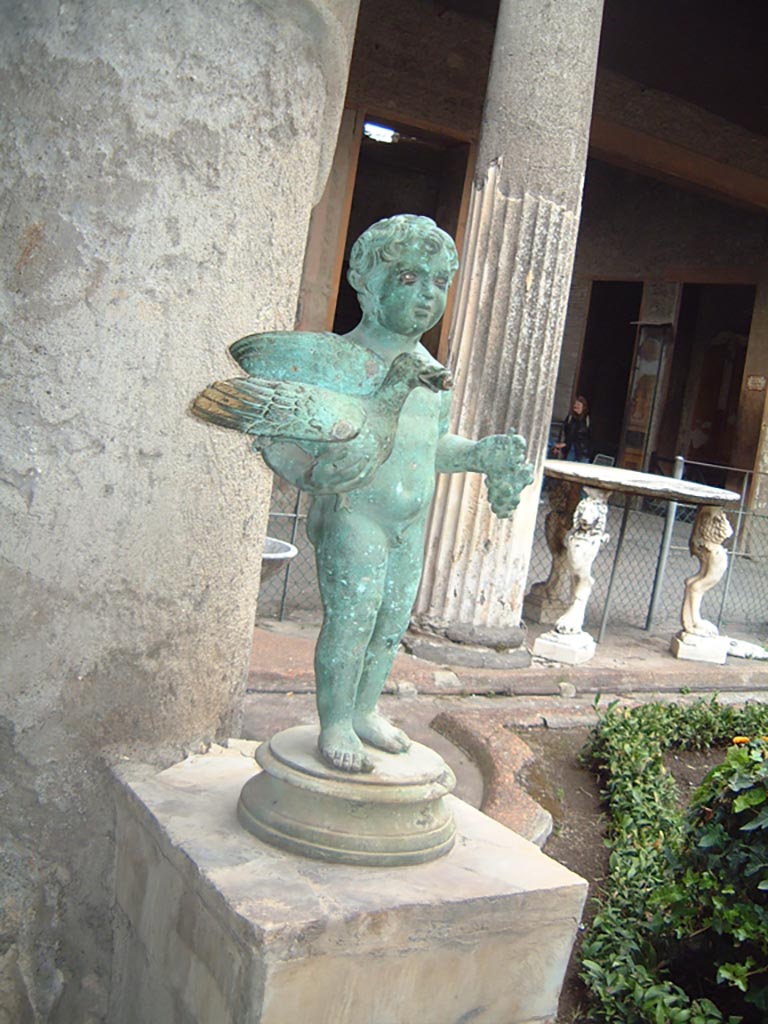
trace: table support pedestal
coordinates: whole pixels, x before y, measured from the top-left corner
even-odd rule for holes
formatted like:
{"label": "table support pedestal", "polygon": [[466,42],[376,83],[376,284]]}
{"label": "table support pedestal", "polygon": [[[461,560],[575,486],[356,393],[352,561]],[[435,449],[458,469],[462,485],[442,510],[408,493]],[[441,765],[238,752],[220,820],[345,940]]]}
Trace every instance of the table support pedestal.
{"label": "table support pedestal", "polygon": [[675,657],[688,660],[704,661],[719,664],[725,663],[730,643],[729,637],[720,637],[717,626],[701,617],[701,604],[703,596],[720,581],[726,570],[728,562],[728,554],[722,543],[734,533],[724,510],[716,506],[704,505],[698,509],[690,540],[690,553],[699,560],[699,571],[685,581],[685,590],[681,613],[682,629],[672,640],[671,649]]}
{"label": "table support pedestal", "polygon": [[[595,647],[593,638],[583,630],[586,607],[594,584],[591,569],[598,552],[609,538],[605,528],[607,520],[609,492],[588,487],[575,509],[571,528],[565,536],[563,543],[570,580],[570,605],[557,619],[554,629],[537,638],[532,649],[534,655],[571,664],[587,661],[594,655]],[[553,572],[555,554],[553,550]]]}

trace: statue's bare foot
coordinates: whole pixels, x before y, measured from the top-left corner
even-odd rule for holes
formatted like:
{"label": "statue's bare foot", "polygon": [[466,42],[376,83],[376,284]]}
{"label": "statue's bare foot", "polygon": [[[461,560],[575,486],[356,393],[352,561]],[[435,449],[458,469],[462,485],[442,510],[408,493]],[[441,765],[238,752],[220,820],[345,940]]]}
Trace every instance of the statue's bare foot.
{"label": "statue's bare foot", "polygon": [[377,712],[355,715],[354,724],[355,731],[360,739],[374,747],[392,753],[403,753],[410,748],[411,742],[407,735],[401,730],[395,727]]}
{"label": "statue's bare foot", "polygon": [[366,754],[359,738],[349,725],[339,724],[321,730],[318,745],[322,756],[327,763],[342,771],[352,773],[367,773],[373,770],[373,763]]}

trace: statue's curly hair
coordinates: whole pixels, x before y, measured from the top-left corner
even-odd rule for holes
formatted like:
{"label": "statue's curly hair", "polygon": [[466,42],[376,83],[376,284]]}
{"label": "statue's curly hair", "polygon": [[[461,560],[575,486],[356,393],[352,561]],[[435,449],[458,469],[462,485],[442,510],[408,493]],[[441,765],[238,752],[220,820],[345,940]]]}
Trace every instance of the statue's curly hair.
{"label": "statue's curly hair", "polygon": [[349,262],[349,274],[364,280],[377,265],[397,260],[406,248],[416,242],[432,253],[445,252],[448,258],[449,270],[452,275],[460,264],[453,239],[430,218],[412,214],[401,214],[375,222],[358,238],[352,247]]}

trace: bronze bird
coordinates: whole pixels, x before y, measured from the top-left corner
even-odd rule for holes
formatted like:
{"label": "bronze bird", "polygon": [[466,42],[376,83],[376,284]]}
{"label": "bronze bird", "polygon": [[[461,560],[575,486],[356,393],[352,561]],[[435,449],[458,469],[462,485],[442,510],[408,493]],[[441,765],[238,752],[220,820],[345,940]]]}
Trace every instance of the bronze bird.
{"label": "bronze bird", "polygon": [[367,395],[350,395],[307,383],[280,381],[252,376],[217,382],[205,389],[192,403],[191,411],[199,418],[255,437],[255,447],[262,448],[276,441],[294,441],[315,456],[319,452],[317,445],[342,445],[359,438],[365,448],[368,465],[364,477],[355,479],[354,487],[363,484],[389,456],[393,447],[399,414],[409,394],[415,387],[422,386],[433,392],[450,389],[452,383],[451,374],[447,369],[413,353],[402,353],[394,359],[380,385]]}

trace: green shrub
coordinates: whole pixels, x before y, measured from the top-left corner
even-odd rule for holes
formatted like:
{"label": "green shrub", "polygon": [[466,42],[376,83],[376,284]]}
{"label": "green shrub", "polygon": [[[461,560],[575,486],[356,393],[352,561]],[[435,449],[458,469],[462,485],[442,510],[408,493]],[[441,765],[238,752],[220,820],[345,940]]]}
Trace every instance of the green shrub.
{"label": "green shrub", "polygon": [[744,1001],[762,1012],[755,1020],[765,1021],[768,1010],[768,790],[768,742],[763,738],[737,737],[726,755],[724,763],[712,769],[694,795],[685,820],[680,847],[670,856],[671,880],[654,897],[651,905],[657,908],[653,929],[664,939],[674,968],[685,971],[687,965],[695,962],[705,985],[730,984],[744,994]]}
{"label": "green shrub", "polygon": [[[581,952],[582,975],[592,995],[594,1024],[738,1024],[740,1015],[727,1015],[705,994],[690,994],[683,986],[683,975],[672,970],[685,964],[685,938],[694,939],[684,904],[698,901],[698,893],[685,886],[686,878],[694,884],[694,874],[687,875],[686,851],[699,843],[694,831],[695,813],[687,821],[681,811],[677,787],[664,765],[664,752],[670,748],[695,750],[728,745],[735,734],[759,735],[768,731],[768,708],[758,704],[739,709],[722,706],[714,699],[689,706],[651,704],[627,711],[611,705],[593,731],[584,756],[599,774],[609,814],[609,878]],[[760,963],[750,948],[743,960],[737,956],[722,962],[716,982],[746,986],[752,995],[758,992],[753,973]],[[756,797],[745,797],[736,816],[754,807],[753,821],[762,813]],[[762,896],[762,877],[756,868],[754,891]],[[755,804],[747,806],[746,799],[755,799]],[[736,830],[742,839],[748,832]]]}

